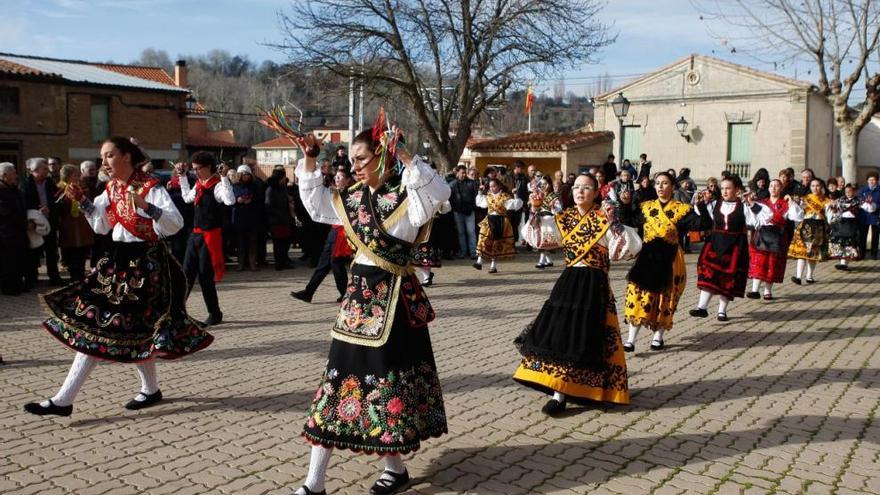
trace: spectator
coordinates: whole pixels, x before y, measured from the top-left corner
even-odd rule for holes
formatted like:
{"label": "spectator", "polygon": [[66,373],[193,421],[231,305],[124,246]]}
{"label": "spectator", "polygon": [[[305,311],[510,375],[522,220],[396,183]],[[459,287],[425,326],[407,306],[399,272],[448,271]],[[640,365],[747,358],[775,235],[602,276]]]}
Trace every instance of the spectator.
{"label": "spectator", "polygon": [[60,171],[59,194],[61,198],[59,212],[59,237],[62,259],[67,268],[73,282],[85,280],[85,265],[94,244],[94,233],[80,208],[80,203],[67,197],[64,192],[69,185],[81,187],[81,177],[79,168],[75,165],[65,164]]}
{"label": "spectator", "polygon": [[639,188],[633,193],[633,205],[634,209],[639,208],[641,203],[650,200],[657,199],[657,194],[650,177],[646,175],[639,177],[638,184],[639,182]]}
{"label": "spectator", "polygon": [[237,170],[238,181],[233,187],[236,201],[232,208],[232,224],[238,240],[237,253],[239,265],[239,271],[245,271],[248,267],[253,271],[258,271],[256,255],[258,218],[258,205],[261,198],[258,194],[258,188],[253,179],[253,173],[248,165],[240,165]]}
{"label": "spectator", "polygon": [[17,174],[14,164],[4,161],[0,166],[0,291],[4,295],[17,295],[25,290],[24,280],[25,266],[21,261],[21,255],[28,251],[28,240],[27,235],[28,223],[24,199],[17,186]]}
{"label": "spectator", "polygon": [[476,199],[479,189],[476,181],[469,177],[464,166],[460,165],[456,167],[456,180],[450,183],[451,195],[449,200],[451,204],[459,240],[459,259],[468,256],[472,259],[476,259],[476,242],[475,219]]}
{"label": "spectator", "polygon": [[793,174],[791,169],[784,169],[779,172],[778,177],[782,185],[781,197],[790,196],[792,197],[799,196],[799,185],[793,182]]}
{"label": "spectator", "polygon": [[709,177],[707,180],[706,189],[712,195],[711,201],[719,201],[721,198],[721,193],[719,187],[718,179],[714,177]]}
{"label": "spectator", "polygon": [[756,194],[756,200],[763,200],[770,197],[769,188],[769,184],[770,180],[768,171],[764,168],[759,168],[749,183],[749,191]]}
{"label": "spectator", "polygon": [[187,243],[193,228],[194,208],[193,203],[188,203],[184,201],[181,190],[180,181],[182,176],[186,177],[189,184],[195,184],[197,180],[196,175],[191,171],[189,162],[178,162],[173,166],[172,176],[165,186],[175,206],[180,213],[183,219],[183,227],[176,233],[168,239],[172,255],[182,264],[186,251]]}
{"label": "spectator", "polygon": [[[512,175],[513,183],[511,190],[515,197],[522,200],[527,205],[529,193],[528,187],[529,183],[529,178],[525,172],[526,169],[523,161],[517,160],[514,164],[514,170]],[[511,213],[510,215],[514,230],[515,241],[519,239],[519,225],[528,221],[529,211],[529,207],[524,207]]]}
{"label": "spectator", "polygon": [[689,190],[696,192],[696,182],[691,178],[690,173],[691,175],[691,170],[686,167],[681,168],[677,180],[680,188],[683,180],[687,182]]}
{"label": "spectator", "polygon": [[615,157],[613,154],[609,154],[607,158],[605,163],[602,165],[601,169],[603,173],[603,177],[608,181],[616,179],[618,170],[615,161]]}
{"label": "spectator", "polygon": [[861,253],[867,258],[867,247],[868,231],[871,230],[871,255],[874,260],[878,259],[878,240],[880,240],[880,186],[878,186],[878,171],[870,171],[867,175],[867,185],[859,189],[858,194],[859,199],[865,203],[872,203],[875,207],[874,212],[869,213],[860,208],[858,215],[860,230],[859,244]]}
{"label": "spectator", "polygon": [[59,256],[58,251],[58,237],[57,233],[59,205],[53,201],[57,196],[57,185],[49,176],[48,161],[44,158],[30,158],[26,163],[30,174],[21,184],[27,209],[40,211],[49,223],[50,231],[44,238],[40,246],[29,251],[28,270],[26,274],[27,288],[33,287],[37,280],[41,257],[45,254],[47,272],[52,286],[59,286],[64,285],[60,277],[58,267]]}
{"label": "spectator", "polygon": [[554,174],[553,187],[561,202],[563,209],[569,208],[574,206],[574,200],[572,192],[571,185],[563,180],[564,175],[562,171],[556,171]]}
{"label": "spectator", "polygon": [[606,181],[606,177],[603,169],[594,174],[599,187],[598,191],[600,198],[603,200],[607,198],[611,189],[611,184]]}
{"label": "spectator", "polygon": [[529,180],[530,181],[536,178],[537,171],[538,173],[537,168],[535,165],[529,165],[527,168],[527,173]]}
{"label": "spectator", "polygon": [[[265,205],[268,223],[273,245],[273,252],[276,270],[283,270],[292,266],[288,253],[291,242],[291,220],[290,203],[287,188],[287,179],[285,170],[276,168],[268,180],[265,195]],[[326,237],[322,237],[322,243]]]}
{"label": "spectator", "polygon": [[49,172],[49,176],[56,185],[60,181],[60,170],[62,166],[61,159],[53,156],[48,158],[47,161]]}
{"label": "spectator", "polygon": [[811,182],[815,179],[815,175],[813,171],[809,168],[805,168],[800,174],[801,178],[801,182],[797,186],[795,190],[797,196],[805,196],[810,193],[810,186]]}
{"label": "spectator", "polygon": [[630,178],[634,178],[638,175],[637,174],[635,167],[634,167],[629,159],[624,159],[620,169],[620,171],[627,170],[630,174]]}
{"label": "spectator", "polygon": [[[673,199],[686,204],[691,204],[696,191],[694,181],[687,176],[683,177],[680,174],[679,179],[679,188],[673,191]],[[687,231],[679,231],[679,243],[686,254],[692,253],[690,239]],[[682,173],[687,170],[689,169],[682,169]]]}
{"label": "spectator", "polygon": [[341,146],[336,149],[336,153],[333,160],[332,165],[333,170],[338,172],[340,168],[344,168],[346,172],[350,173],[351,169],[351,163],[349,157],[348,158],[346,147]]}
{"label": "spectator", "polygon": [[646,153],[641,153],[639,160],[639,168],[638,175],[639,181],[643,176],[650,177],[650,173],[652,165],[651,161],[648,160]]}
{"label": "spectator", "polygon": [[[629,169],[623,168],[619,173],[618,178],[612,181],[610,190],[608,196],[611,200],[619,203],[622,192],[627,190],[632,193],[634,190],[634,184],[632,180],[632,176]],[[632,195],[630,193],[630,199],[632,199]]]}
{"label": "spectator", "polygon": [[831,177],[826,181],[827,193],[828,197],[832,200],[836,200],[842,196],[843,196],[843,191],[839,187],[839,183],[835,177]]}

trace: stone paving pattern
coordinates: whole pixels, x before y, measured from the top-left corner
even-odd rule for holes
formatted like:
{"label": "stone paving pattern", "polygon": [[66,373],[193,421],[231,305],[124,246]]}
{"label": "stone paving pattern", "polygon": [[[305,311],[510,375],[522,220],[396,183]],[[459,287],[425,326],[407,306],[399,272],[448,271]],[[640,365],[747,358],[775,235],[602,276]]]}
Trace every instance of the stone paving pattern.
{"label": "stone paving pattern", "polygon": [[[511,341],[538,310],[562,268],[534,270],[534,254],[521,254],[516,261],[503,263],[497,276],[475,271],[462,260],[437,271],[436,286],[428,290],[439,316],[431,331],[449,418],[450,435],[429,441],[407,460],[414,482],[408,493],[523,494],[527,493],[660,494],[797,493],[880,494],[880,424],[874,421],[880,402],[880,373],[876,261],[859,262],[850,274],[834,270],[831,262],[820,265],[815,286],[798,286],[788,282],[776,288],[777,301],[736,300],[729,309],[731,319],[727,324],[686,315],[696,300],[694,255],[687,255],[689,282],[664,352],[647,351],[651,334],[644,331],[628,361],[632,405],[572,408],[561,419],[549,419],[539,412],[547,397],[514,383],[510,377],[519,360]],[[227,323],[211,330],[217,339],[211,348],[187,359],[159,364],[159,378],[166,400],[155,408],[132,413],[121,407],[136,393],[140,383],[132,366],[101,363],[86,384],[70,418],[39,418],[22,413],[23,403],[53,395],[67,373],[73,355],[40,329],[42,310],[35,296],[0,297],[0,352],[8,363],[0,368],[0,494],[288,494],[300,485],[308,468],[308,446],[299,436],[305,411],[321,374],[329,344],[329,326],[337,308],[331,279],[326,280],[311,306],[291,299],[288,291],[303,287],[311,270],[299,268],[286,272],[230,273],[219,289]],[[336,451],[328,472],[328,493],[366,493],[383,465],[377,458]],[[612,285],[621,311],[627,263],[612,267]],[[194,317],[206,316],[197,288],[188,302]]]}

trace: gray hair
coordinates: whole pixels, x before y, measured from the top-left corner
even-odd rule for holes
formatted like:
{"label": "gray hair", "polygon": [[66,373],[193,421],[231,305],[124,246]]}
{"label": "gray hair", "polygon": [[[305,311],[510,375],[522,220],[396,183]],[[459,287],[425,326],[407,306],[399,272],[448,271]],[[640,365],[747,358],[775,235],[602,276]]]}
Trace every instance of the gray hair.
{"label": "gray hair", "polygon": [[88,160],[86,161],[81,162],[80,166],[80,170],[82,174],[84,174],[89,170],[93,168],[97,168],[95,162]]}
{"label": "gray hair", "polygon": [[10,172],[15,172],[16,170],[15,166],[9,162],[2,162],[0,165],[0,178],[6,177]]}
{"label": "gray hair", "polygon": [[46,158],[38,157],[30,158],[26,161],[26,167],[30,172],[34,172],[38,168],[40,164],[44,164],[48,167],[48,161]]}

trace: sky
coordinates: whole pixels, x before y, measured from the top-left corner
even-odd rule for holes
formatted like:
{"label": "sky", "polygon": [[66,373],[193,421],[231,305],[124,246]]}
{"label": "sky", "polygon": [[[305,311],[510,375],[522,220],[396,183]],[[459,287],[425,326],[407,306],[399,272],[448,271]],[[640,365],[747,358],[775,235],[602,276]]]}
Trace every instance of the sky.
{"label": "sky", "polygon": [[[4,18],[0,31],[0,52],[68,59],[129,63],[137,59],[144,48],[164,49],[173,59],[179,55],[202,54],[214,49],[222,49],[234,54],[247,54],[256,64],[266,60],[284,63],[285,55],[266,45],[281,41],[276,15],[278,11],[299,0],[0,0],[0,9]],[[582,96],[594,89],[595,77],[608,73],[614,85],[624,83],[635,75],[647,73],[692,53],[710,55],[760,69],[770,69],[745,55],[731,53],[725,42],[709,35],[699,18],[699,14],[688,0],[609,0],[602,12],[603,19],[618,36],[616,43],[604,49],[597,55],[598,63],[567,70],[564,75],[566,90]],[[551,95],[557,80],[549,79],[538,83],[536,92]],[[791,78],[795,76],[793,69],[776,71]]]}

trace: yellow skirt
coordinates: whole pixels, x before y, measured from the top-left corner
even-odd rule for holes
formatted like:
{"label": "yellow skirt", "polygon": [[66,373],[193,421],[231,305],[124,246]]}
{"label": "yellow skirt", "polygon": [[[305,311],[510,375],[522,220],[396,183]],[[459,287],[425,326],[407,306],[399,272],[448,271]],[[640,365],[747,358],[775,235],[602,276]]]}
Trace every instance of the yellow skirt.
{"label": "yellow skirt", "polygon": [[567,400],[577,403],[583,403],[591,401],[600,401],[621,404],[629,404],[630,400],[626,363],[620,336],[617,313],[609,310],[606,314],[606,329],[613,333],[616,344],[604,370],[585,369],[562,365],[530,357],[524,357],[514,373],[513,378],[524,385],[548,393],[559,392],[566,395]]}
{"label": "yellow skirt", "polygon": [[500,259],[511,258],[515,256],[515,242],[513,228],[507,216],[503,216],[503,230],[500,238],[495,238],[492,234],[489,222],[489,214],[479,223],[479,237],[476,250],[478,255],[486,259]]}
{"label": "yellow skirt", "polygon": [[673,276],[672,285],[666,292],[652,292],[643,290],[633,283],[628,283],[625,302],[625,321],[630,324],[644,326],[652,330],[670,330],[673,325],[673,317],[680,298],[684,291],[686,284],[686,270],[682,251],[679,247],[673,262]]}

